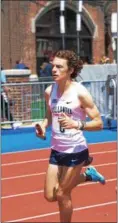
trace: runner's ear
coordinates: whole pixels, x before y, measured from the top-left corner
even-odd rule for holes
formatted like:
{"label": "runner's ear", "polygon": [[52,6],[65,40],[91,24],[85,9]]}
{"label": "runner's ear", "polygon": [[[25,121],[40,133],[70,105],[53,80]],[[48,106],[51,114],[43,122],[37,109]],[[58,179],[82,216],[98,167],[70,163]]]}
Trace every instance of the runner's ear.
{"label": "runner's ear", "polygon": [[69,71],[70,75],[74,72],[74,68],[70,67],[72,68],[69,68]]}

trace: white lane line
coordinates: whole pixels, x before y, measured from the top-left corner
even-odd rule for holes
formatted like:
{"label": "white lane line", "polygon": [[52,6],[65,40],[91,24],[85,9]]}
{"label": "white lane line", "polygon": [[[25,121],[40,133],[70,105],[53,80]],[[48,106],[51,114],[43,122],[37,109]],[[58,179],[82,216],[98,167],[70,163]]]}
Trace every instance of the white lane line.
{"label": "white lane line", "polygon": [[97,152],[93,152],[91,153],[90,151],[90,155],[94,155],[98,154],[96,155],[100,154],[104,154],[117,152],[117,150],[114,150],[110,151],[105,151]]}
{"label": "white lane line", "polygon": [[[4,153],[3,151],[2,156],[9,155],[10,154],[23,153],[36,151],[39,150],[37,151],[41,150],[39,151],[45,150],[43,151],[47,150],[51,150],[50,149],[49,147],[45,148],[39,148],[31,150],[26,150],[22,151],[21,149],[21,151],[7,152]],[[116,143],[117,141],[118,140],[114,140],[112,141],[102,142],[92,143],[88,143],[88,145],[92,145],[101,144],[107,144],[108,143],[109,145],[109,143],[113,144],[111,143]]]}
{"label": "white lane line", "polygon": [[30,163],[36,162],[45,161],[49,160],[49,158],[44,158],[46,159],[40,159],[30,160],[18,162],[8,163],[3,164],[0,166],[6,166],[17,165],[21,164]]}
{"label": "white lane line", "polygon": [[[95,167],[100,167],[105,166],[114,165],[118,163],[116,162],[114,162],[112,163],[99,164],[93,166]],[[85,166],[84,168],[86,168]]]}
{"label": "white lane line", "polygon": [[19,197],[24,196],[37,194],[42,193],[45,191],[43,190],[38,190],[40,191],[35,191],[24,193],[11,195],[6,196],[2,196],[1,199],[5,199]]}
{"label": "white lane line", "polygon": [[[34,191],[25,193],[10,195],[6,196],[2,196],[1,199],[5,199],[17,197],[30,195],[42,193],[44,192],[44,190],[40,190],[38,191]],[[90,182],[88,183],[77,185],[77,187],[81,187],[88,186],[92,184],[99,184],[99,182]],[[117,180],[117,178],[112,178],[114,179],[107,179],[106,182],[109,183],[107,182],[112,182]]]}
{"label": "white lane line", "polygon": [[[46,174],[46,172],[42,172],[40,173],[36,173],[23,175],[15,176],[11,177],[1,178],[1,180],[10,180],[14,179],[21,178],[29,177],[42,175]],[[108,166],[111,165],[109,166],[117,164],[115,161],[114,163],[111,163],[99,164],[93,166],[96,167]],[[82,167],[85,168],[87,167]]]}
{"label": "white lane line", "polygon": [[[9,163],[5,163],[0,166],[6,166],[17,165],[21,164],[28,163],[38,162],[45,161],[49,160],[49,158],[43,158],[45,159],[40,159],[30,160],[18,162]],[[117,151],[115,150],[111,151],[110,151],[96,152],[90,153],[90,155],[96,155],[101,154],[114,153]]]}
{"label": "white lane line", "polygon": [[[116,201],[111,201],[109,202],[103,203],[92,205],[86,206],[75,208],[74,207],[73,211],[78,211],[85,210],[98,207],[106,206],[110,205],[115,204],[118,202]],[[27,217],[19,219],[7,221],[8,222],[21,222],[22,221],[34,219],[41,218],[45,217],[59,214],[58,210],[57,212],[53,212],[45,214],[38,215],[34,216]]]}
{"label": "white lane line", "polygon": [[39,173],[29,174],[16,176],[4,178],[0,179],[4,181],[5,180],[9,180],[21,178],[31,177],[35,176],[44,175],[46,174],[46,172],[43,172]]}

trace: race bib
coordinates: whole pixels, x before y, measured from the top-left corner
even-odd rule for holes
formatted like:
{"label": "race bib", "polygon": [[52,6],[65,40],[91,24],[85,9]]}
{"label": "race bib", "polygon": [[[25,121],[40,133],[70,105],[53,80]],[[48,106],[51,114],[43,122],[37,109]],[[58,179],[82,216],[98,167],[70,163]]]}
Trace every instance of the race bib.
{"label": "race bib", "polygon": [[57,116],[53,116],[52,124],[52,128],[54,132],[59,133],[64,133],[65,131],[66,130],[62,127],[61,126],[58,120],[59,117]]}

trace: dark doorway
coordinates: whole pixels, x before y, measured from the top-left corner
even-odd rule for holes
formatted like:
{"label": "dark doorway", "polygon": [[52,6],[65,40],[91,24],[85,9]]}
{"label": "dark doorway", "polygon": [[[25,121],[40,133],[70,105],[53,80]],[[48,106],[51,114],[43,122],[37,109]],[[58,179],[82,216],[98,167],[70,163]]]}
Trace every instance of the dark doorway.
{"label": "dark doorway", "polygon": [[[44,60],[48,62],[50,57],[57,51],[61,49],[62,49],[62,37],[60,33],[60,29],[59,20],[60,13],[59,8],[55,8],[49,11],[36,22],[36,39],[37,59],[37,72],[40,77],[40,67]],[[64,36],[65,42],[65,49],[74,50],[77,54],[77,43],[76,22],[76,13],[70,9],[66,8],[65,12],[65,16],[66,32]],[[82,18],[82,29],[79,34],[80,34],[80,57],[85,58],[87,58],[88,62],[90,62],[92,58],[92,37],[90,32],[88,28]]]}

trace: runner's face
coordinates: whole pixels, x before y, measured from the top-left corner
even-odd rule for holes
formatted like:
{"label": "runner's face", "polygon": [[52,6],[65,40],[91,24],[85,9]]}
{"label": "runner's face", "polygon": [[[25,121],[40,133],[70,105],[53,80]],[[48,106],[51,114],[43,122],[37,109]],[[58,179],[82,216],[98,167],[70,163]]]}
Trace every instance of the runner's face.
{"label": "runner's face", "polygon": [[70,71],[67,64],[67,60],[62,58],[55,57],[52,63],[53,67],[52,69],[52,73],[54,81],[58,82],[59,81],[70,79],[71,72]]}

